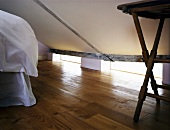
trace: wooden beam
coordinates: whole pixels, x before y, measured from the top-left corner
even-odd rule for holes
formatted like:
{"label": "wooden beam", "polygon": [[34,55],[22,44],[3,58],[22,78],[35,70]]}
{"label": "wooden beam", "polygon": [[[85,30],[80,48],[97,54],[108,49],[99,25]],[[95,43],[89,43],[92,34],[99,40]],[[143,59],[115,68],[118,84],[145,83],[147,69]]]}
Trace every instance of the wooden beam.
{"label": "wooden beam", "polygon": [[[96,53],[80,52],[73,51],[63,50],[55,49],[51,49],[49,50],[53,53],[67,55],[82,57],[91,58],[98,59],[107,60],[105,61],[110,61],[107,57],[103,56],[104,55],[100,53]],[[108,54],[104,54],[107,55],[114,61],[129,61],[134,62],[139,61],[143,58],[142,57],[141,55],[120,55]]]}
{"label": "wooden beam", "polygon": [[[100,53],[96,53],[80,52],[74,51],[64,50],[54,49],[50,49],[51,52],[54,53],[58,54],[67,55],[82,57],[92,58],[97,59],[101,59],[106,61],[110,61],[111,58],[114,61],[119,61],[134,62],[143,62],[143,60],[142,55],[127,55],[111,54],[104,54],[108,56],[107,57]],[[162,59],[168,59],[168,60],[170,59],[170,55],[157,55],[157,58]],[[109,57],[110,57],[110,59],[106,58]]]}

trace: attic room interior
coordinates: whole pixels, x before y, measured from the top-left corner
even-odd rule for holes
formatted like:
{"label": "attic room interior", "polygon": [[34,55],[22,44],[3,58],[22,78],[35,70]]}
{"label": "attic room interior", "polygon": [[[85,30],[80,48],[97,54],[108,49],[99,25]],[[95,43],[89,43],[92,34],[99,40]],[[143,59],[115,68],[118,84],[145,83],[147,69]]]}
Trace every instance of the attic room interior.
{"label": "attic room interior", "polygon": [[0,130],[21,130],[25,129],[34,130],[87,130],[153,130],[170,130],[170,123],[170,47],[170,0],[0,0]]}

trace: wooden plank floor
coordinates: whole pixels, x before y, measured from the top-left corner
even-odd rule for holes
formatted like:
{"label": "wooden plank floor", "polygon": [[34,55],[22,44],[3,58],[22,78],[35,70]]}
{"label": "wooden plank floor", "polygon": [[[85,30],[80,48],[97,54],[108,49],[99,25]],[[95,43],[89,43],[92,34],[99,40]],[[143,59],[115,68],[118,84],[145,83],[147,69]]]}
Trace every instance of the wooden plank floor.
{"label": "wooden plank floor", "polygon": [[[70,130],[129,130],[133,129],[142,130],[170,130],[170,103],[161,101],[160,106],[156,105],[155,99],[150,98],[146,98],[143,107],[139,122],[134,124],[133,120],[133,116],[137,102],[139,90],[144,77],[141,75],[131,74],[117,71],[103,72],[80,68],[79,64],[64,62],[41,61],[38,65],[39,75],[37,78],[31,77],[33,92],[37,100],[37,104],[31,107],[17,106],[4,108],[0,108],[0,130]],[[169,92],[165,91],[159,91],[163,95],[170,96]],[[157,79],[158,82],[161,82],[161,79]]]}

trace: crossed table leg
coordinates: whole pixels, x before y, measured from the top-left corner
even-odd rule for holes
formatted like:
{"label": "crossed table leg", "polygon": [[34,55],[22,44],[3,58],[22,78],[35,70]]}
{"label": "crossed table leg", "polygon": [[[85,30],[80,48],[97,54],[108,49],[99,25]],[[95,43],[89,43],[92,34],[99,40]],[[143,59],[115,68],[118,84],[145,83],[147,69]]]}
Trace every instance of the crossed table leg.
{"label": "crossed table leg", "polygon": [[[139,97],[135,113],[133,118],[135,122],[138,122],[140,114],[142,107],[144,99],[145,101],[146,96],[150,96],[149,95],[147,92],[147,88],[149,80],[150,77],[151,81],[151,85],[154,92],[154,94],[159,96],[157,89],[157,85],[155,80],[154,77],[152,70],[154,65],[154,59],[156,58],[158,46],[162,30],[164,22],[165,19],[163,18],[160,19],[160,21],[157,32],[153,46],[152,50],[151,51],[150,56],[148,51],[149,50],[147,50],[143,35],[142,31],[138,17],[139,16],[135,13],[132,13],[132,14],[134,21],[135,25],[138,35],[142,50],[143,59],[147,68],[147,69],[143,84],[140,91],[139,96]],[[160,101],[157,97],[156,99],[157,103],[160,103]]]}

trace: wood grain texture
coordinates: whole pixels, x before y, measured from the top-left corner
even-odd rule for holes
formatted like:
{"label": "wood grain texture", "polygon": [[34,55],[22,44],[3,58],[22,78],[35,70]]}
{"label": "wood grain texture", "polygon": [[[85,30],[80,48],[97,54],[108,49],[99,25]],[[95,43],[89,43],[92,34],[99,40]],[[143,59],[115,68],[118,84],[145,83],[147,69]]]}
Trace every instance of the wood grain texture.
{"label": "wood grain texture", "polygon": [[[166,102],[162,101],[160,105],[156,105],[156,100],[148,97],[144,103],[139,123],[133,123],[133,117],[138,97],[139,89],[142,83],[144,77],[142,75],[130,74],[123,72],[116,71],[102,72],[81,68],[79,64],[64,62],[41,61],[38,65],[39,75],[37,78],[31,77],[31,80],[33,92],[37,100],[37,104],[31,107],[16,106],[3,108],[0,108],[0,130],[68,130],[101,130],[120,129],[124,130],[126,129],[153,130],[158,130],[162,129],[166,130],[170,130],[170,104]],[[162,95],[170,95],[169,91],[160,91]],[[159,83],[162,79],[157,79]]]}
{"label": "wood grain texture", "polygon": [[100,130],[106,130],[104,129],[110,130],[114,130],[112,129],[117,130],[133,130],[128,127],[121,124],[106,117],[99,114],[98,114],[96,115],[95,115],[92,117],[86,120],[87,123],[91,125]]}

